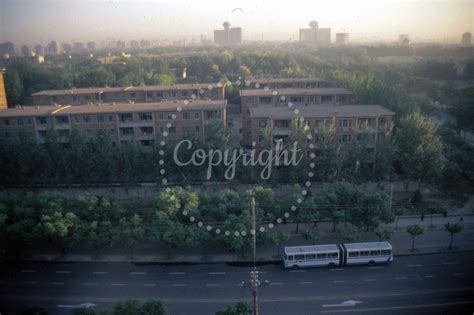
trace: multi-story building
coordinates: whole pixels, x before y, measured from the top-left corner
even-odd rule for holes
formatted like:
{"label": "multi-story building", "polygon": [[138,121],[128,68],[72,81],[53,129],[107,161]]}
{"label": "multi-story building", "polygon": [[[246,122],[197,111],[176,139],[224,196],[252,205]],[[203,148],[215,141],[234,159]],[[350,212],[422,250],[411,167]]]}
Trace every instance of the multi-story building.
{"label": "multi-story building", "polygon": [[150,147],[158,140],[166,137],[167,141],[177,141],[184,138],[204,142],[206,135],[206,126],[213,120],[217,119],[226,122],[226,101],[192,100],[184,104],[183,102],[173,101],[154,103],[145,103],[138,106],[126,103],[97,104],[73,106],[69,105],[61,106],[27,106],[0,110],[0,136],[6,140],[13,139],[17,133],[24,132],[40,143],[44,142],[48,130],[54,130],[61,141],[66,143],[72,130],[77,130],[87,138],[92,138],[101,130],[109,131],[113,145],[122,144],[127,141],[134,139],[144,148]]}
{"label": "multi-story building", "polygon": [[349,42],[349,34],[347,33],[336,33],[336,45],[347,45]]}
{"label": "multi-story building", "polygon": [[287,108],[288,107],[301,106],[314,107],[320,105],[341,105],[350,104],[352,100],[352,92],[342,88],[303,88],[281,89],[267,89],[244,89],[240,91],[241,101],[241,108],[242,144],[245,146],[250,146],[252,142],[252,133],[251,108],[257,108],[262,107],[269,111],[279,107]]}
{"label": "multi-story building", "polygon": [[24,57],[30,57],[34,55],[30,47],[26,45],[25,45],[21,47],[21,55]]}
{"label": "multi-story building", "polygon": [[15,51],[14,44],[11,42],[2,42],[4,43],[0,43],[0,57],[3,58],[11,58],[15,56]]}
{"label": "multi-story building", "polygon": [[40,44],[39,44],[35,46],[35,52],[37,56],[44,56],[44,49],[42,45]]}
{"label": "multi-story building", "polygon": [[310,28],[306,29],[300,29],[299,36],[299,41],[302,43],[308,43],[315,44],[321,46],[325,46],[331,43],[331,28],[319,28],[317,21],[311,21],[309,24]]}
{"label": "multi-story building", "polygon": [[53,55],[57,55],[61,53],[61,46],[57,41],[53,40],[47,45],[46,49],[48,54]]}
{"label": "multi-story building", "polygon": [[[374,147],[376,141],[384,139],[386,134],[391,131],[394,112],[388,110],[378,105],[337,105],[299,106],[291,108],[287,107],[258,107],[250,108],[251,126],[251,141],[258,150],[271,136],[270,142],[280,139],[284,142],[288,140],[294,131],[293,126],[295,119],[303,117],[307,127],[307,133],[312,136],[305,140],[309,149],[318,149],[318,143],[322,138],[323,133],[330,131],[330,137],[344,146],[349,145],[356,140],[361,141],[368,148]],[[295,109],[298,109],[298,114],[295,116]]]}
{"label": "multi-story building", "polygon": [[8,107],[7,99],[6,94],[5,87],[4,83],[3,72],[0,72],[0,109],[7,109]]}
{"label": "multi-story building", "polygon": [[216,44],[220,46],[225,46],[240,45],[242,42],[242,29],[239,27],[230,28],[230,23],[228,22],[223,22],[224,30],[214,30],[214,44]]}
{"label": "multi-story building", "polygon": [[96,43],[94,41],[90,41],[88,42],[87,42],[86,46],[88,51],[90,52],[94,52],[96,49]]}
{"label": "multi-story building", "polygon": [[462,34],[461,43],[462,45],[466,45],[467,46],[471,45],[472,41],[472,34],[470,32],[466,32]]}
{"label": "multi-story building", "polygon": [[77,88],[65,90],[48,90],[39,92],[32,94],[33,105],[46,105],[63,104],[78,105],[92,103],[129,102],[143,103],[150,102],[157,102],[169,100],[184,100],[199,99],[224,100],[224,86],[218,82],[214,84],[184,84],[164,85],[148,86],[126,87],[100,88]]}
{"label": "multi-story building", "polygon": [[247,88],[266,89],[264,88],[272,89],[305,88],[319,88],[324,87],[327,85],[325,80],[320,78],[267,78],[269,79],[262,78],[258,79],[254,78],[250,78],[245,80],[245,85],[242,86],[242,88]]}

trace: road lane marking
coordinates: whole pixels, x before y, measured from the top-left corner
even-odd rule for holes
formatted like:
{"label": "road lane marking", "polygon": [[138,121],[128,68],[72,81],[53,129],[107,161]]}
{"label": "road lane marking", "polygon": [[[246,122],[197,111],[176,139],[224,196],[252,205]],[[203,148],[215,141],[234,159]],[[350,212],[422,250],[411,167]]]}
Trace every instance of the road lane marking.
{"label": "road lane marking", "polygon": [[395,280],[405,280],[408,278],[406,277],[396,277]]}
{"label": "road lane marking", "polygon": [[344,280],[334,280],[333,283],[343,283],[346,281]]}
{"label": "road lane marking", "polygon": [[182,287],[187,286],[187,284],[173,284],[174,287]]}
{"label": "road lane marking", "polygon": [[155,287],[156,285],[157,284],[147,283],[149,284],[144,284],[145,287]]}
{"label": "road lane marking", "polygon": [[457,264],[459,263],[455,261],[453,262],[443,262],[443,265],[452,265]]}
{"label": "road lane marking", "polygon": [[24,281],[23,283],[27,285],[34,285],[37,283],[34,281]]}
{"label": "road lane marking", "polygon": [[280,282],[279,282],[272,282],[268,285],[276,286],[280,286],[284,284]]}
{"label": "road lane marking", "polygon": [[413,264],[409,265],[406,265],[406,267],[411,268],[416,267],[420,267],[423,265],[419,264]]}
{"label": "road lane marking", "polygon": [[53,285],[64,285],[64,283],[62,282],[53,282]]}
{"label": "road lane marking", "polygon": [[38,271],[34,270],[21,270],[22,273],[35,273]]}
{"label": "road lane marking", "polygon": [[130,272],[130,275],[146,275],[146,272]]}
{"label": "road lane marking", "polygon": [[464,273],[453,273],[453,276],[464,276]]}
{"label": "road lane marking", "polygon": [[385,267],[381,266],[377,266],[375,267],[369,267],[367,268],[372,270],[375,269],[382,269]]}
{"label": "road lane marking", "polygon": [[96,283],[92,283],[86,282],[88,283],[82,283],[82,285],[87,286],[93,286],[98,285]]}
{"label": "road lane marking", "polygon": [[59,270],[61,271],[57,271],[54,273],[59,274],[69,274],[73,272],[71,271],[67,271]]}
{"label": "road lane marking", "polygon": [[375,281],[377,280],[372,278],[370,279],[365,279],[366,282],[370,282]]}
{"label": "road lane marking", "polygon": [[303,282],[300,282],[300,284],[305,285],[313,284],[313,282],[307,281]]}
{"label": "road lane marking", "polygon": [[304,270],[290,270],[290,272],[295,273],[303,273],[306,271]]}
{"label": "road lane marking", "polygon": [[369,308],[342,309],[332,310],[321,310],[320,313],[359,313],[376,312],[380,313],[382,311],[394,310],[409,309],[426,308],[430,308],[448,306],[455,306],[469,304],[474,304],[474,301],[462,301],[458,302],[451,302],[435,304],[414,305],[394,306],[389,307]]}
{"label": "road lane marking", "polygon": [[434,275],[426,275],[425,278],[433,278],[436,276]]}
{"label": "road lane marking", "polygon": [[125,284],[121,283],[112,283],[111,286],[125,286]]}
{"label": "road lane marking", "polygon": [[187,273],[185,272],[169,272],[169,275],[184,275]]}
{"label": "road lane marking", "polygon": [[95,272],[91,272],[95,275],[102,275],[107,274],[110,272],[104,271],[97,271]]}
{"label": "road lane marking", "polygon": [[225,272],[209,272],[210,275],[224,275],[227,273]]}
{"label": "road lane marking", "polygon": [[341,271],[346,269],[344,268],[337,268],[333,269],[330,269],[330,271]]}
{"label": "road lane marking", "polygon": [[218,284],[206,284],[206,287],[218,287]]}

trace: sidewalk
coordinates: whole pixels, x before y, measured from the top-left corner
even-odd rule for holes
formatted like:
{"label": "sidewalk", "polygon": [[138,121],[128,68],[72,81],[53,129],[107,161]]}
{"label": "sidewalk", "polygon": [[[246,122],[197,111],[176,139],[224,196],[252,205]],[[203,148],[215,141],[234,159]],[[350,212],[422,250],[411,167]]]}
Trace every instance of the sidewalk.
{"label": "sidewalk", "polygon": [[[22,261],[37,262],[104,262],[141,263],[184,264],[207,263],[250,263],[252,260],[250,247],[245,252],[245,257],[241,256],[240,252],[232,253],[222,248],[208,248],[208,253],[205,257],[201,248],[190,248],[173,251],[170,257],[162,250],[148,246],[142,246],[134,251],[134,258],[130,257],[128,250],[123,248],[114,248],[104,249],[99,256],[91,255],[87,249],[71,249],[66,256],[60,257],[56,249],[35,253],[22,259]],[[464,229],[454,237],[453,250],[448,250],[450,235],[444,229],[444,224],[448,222],[452,224],[458,222],[459,216],[450,216],[446,218],[438,216],[432,218],[434,227],[430,227],[431,219],[426,217],[422,222],[419,216],[400,218],[399,229],[393,231],[390,241],[393,247],[394,255],[398,256],[474,250],[474,215],[464,216],[463,225]],[[320,242],[314,243],[304,237],[304,230],[312,231],[316,230],[312,224],[300,224],[299,233],[295,235],[296,225],[292,223],[279,225],[275,229],[289,233],[290,239],[282,244],[277,252],[277,246],[270,244],[266,244],[257,248],[257,260],[262,263],[281,262],[281,253],[284,246],[339,243],[344,242],[340,233],[346,227],[342,224],[337,225],[337,233],[332,233],[332,222],[318,223],[317,229],[321,234]],[[417,224],[424,226],[425,232],[416,238],[415,252],[411,252],[411,236],[405,231],[406,225]],[[356,242],[379,241],[372,230],[371,232],[361,232],[361,239]],[[13,257],[2,260],[14,261]],[[395,223],[387,226],[394,227]]]}

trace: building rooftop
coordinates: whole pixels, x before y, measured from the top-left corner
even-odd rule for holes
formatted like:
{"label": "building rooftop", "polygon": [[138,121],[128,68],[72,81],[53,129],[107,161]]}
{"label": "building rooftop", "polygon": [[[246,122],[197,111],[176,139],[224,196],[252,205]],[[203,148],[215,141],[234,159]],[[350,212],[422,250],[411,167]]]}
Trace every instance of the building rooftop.
{"label": "building rooftop", "polygon": [[382,115],[394,115],[395,113],[378,105],[310,105],[306,106],[300,105],[291,107],[283,106],[279,107],[271,106],[254,107],[250,108],[250,116],[253,118],[289,119],[295,117],[295,110],[298,110],[298,116],[311,118],[312,117],[331,117],[335,116],[340,117],[376,117]]}
{"label": "building rooftop", "polygon": [[352,94],[352,91],[342,88],[312,88],[308,89],[302,88],[291,88],[287,89],[244,89],[240,91],[240,96],[274,96],[281,95],[279,96],[298,95],[324,95],[347,94]]}
{"label": "building rooftop", "polygon": [[292,82],[297,83],[318,82],[324,82],[325,80],[321,78],[316,77],[314,78],[257,78],[247,80],[251,82],[251,84],[258,83],[263,84],[275,83],[279,83]]}
{"label": "building rooftop", "polygon": [[178,107],[181,107],[182,111],[193,110],[199,110],[222,109],[227,105],[225,100],[214,101],[202,100],[192,100],[186,105],[181,101],[158,102],[152,103],[105,103],[86,105],[77,105],[73,106],[69,105],[47,106],[25,106],[14,108],[0,110],[0,118],[35,116],[42,116],[58,114],[64,115],[77,114],[85,114],[89,113],[93,114],[104,113],[127,112],[165,111],[178,111]]}
{"label": "building rooftop", "polygon": [[32,96],[51,96],[69,94],[88,94],[95,93],[114,92],[137,91],[154,91],[177,90],[200,89],[208,89],[211,85],[213,89],[214,88],[219,88],[218,83],[204,83],[200,84],[181,84],[163,85],[141,86],[117,87],[109,87],[87,88],[77,88],[57,90],[46,90],[38,92],[32,94]]}

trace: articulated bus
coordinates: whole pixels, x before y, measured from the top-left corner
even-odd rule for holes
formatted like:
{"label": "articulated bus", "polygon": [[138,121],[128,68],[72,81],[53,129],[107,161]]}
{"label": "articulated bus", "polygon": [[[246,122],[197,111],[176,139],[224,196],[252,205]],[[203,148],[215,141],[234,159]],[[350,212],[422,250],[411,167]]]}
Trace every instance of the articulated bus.
{"label": "articulated bus", "polygon": [[349,243],[306,246],[293,246],[284,248],[284,268],[298,268],[323,266],[332,267],[350,265],[366,264],[370,265],[393,262],[392,245],[387,242],[369,242],[367,243]]}

